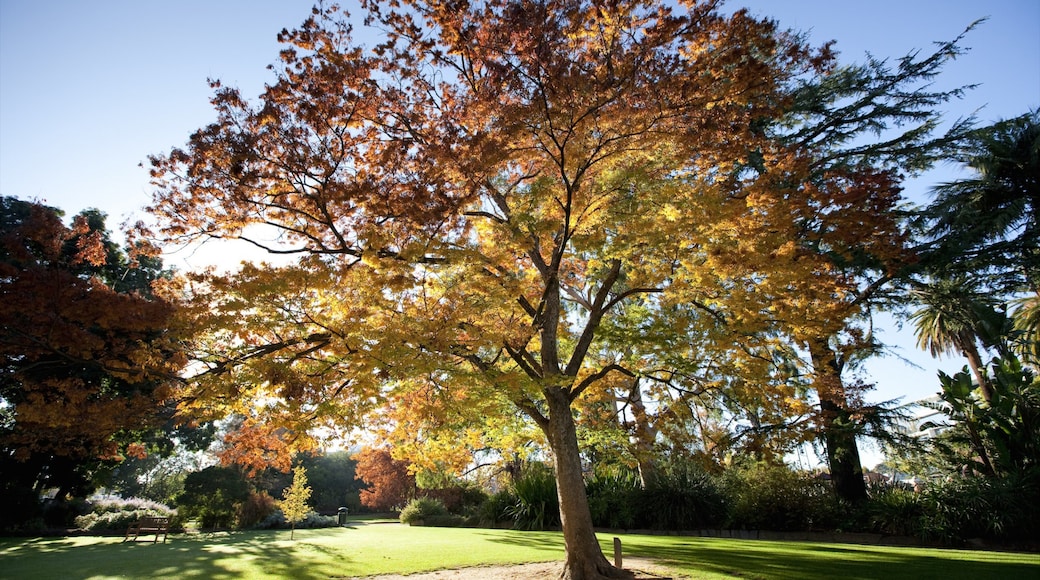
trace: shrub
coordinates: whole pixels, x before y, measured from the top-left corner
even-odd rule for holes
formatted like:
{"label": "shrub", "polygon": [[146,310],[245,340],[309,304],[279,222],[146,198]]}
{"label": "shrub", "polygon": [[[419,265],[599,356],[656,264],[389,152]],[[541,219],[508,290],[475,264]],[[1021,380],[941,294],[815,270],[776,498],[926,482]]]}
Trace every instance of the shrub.
{"label": "shrub", "polygon": [[957,542],[972,538],[983,538],[1004,542],[1035,542],[1040,540],[1040,470],[1034,470],[1001,478],[968,477],[952,479],[928,488],[922,494],[929,507],[923,519],[921,533],[926,538],[952,542]]}
{"label": "shrub", "polygon": [[276,508],[274,511],[265,517],[254,526],[255,529],[276,529],[289,528],[289,524],[281,510]]}
{"label": "shrub", "polygon": [[[310,529],[334,527],[338,526],[338,516],[328,516],[322,515],[314,511],[309,511],[302,521],[296,522],[295,529]],[[290,524],[280,509],[276,509],[264,518],[253,527],[256,529],[290,529]]]}
{"label": "shrub", "polygon": [[639,506],[643,505],[642,499],[643,491],[637,474],[631,470],[614,469],[608,471],[595,473],[586,483],[586,488],[593,525],[601,527],[630,529],[636,527],[640,513]]}
{"label": "shrub", "polygon": [[733,528],[785,531],[802,531],[833,528],[839,510],[837,500],[828,483],[791,470],[786,467],[761,464],[756,464],[746,467],[739,467],[729,470],[723,478],[730,501],[728,525]]}
{"label": "shrub", "polygon": [[276,500],[270,496],[267,492],[262,491],[250,493],[247,499],[239,505],[236,516],[237,526],[240,528],[246,528],[255,527],[277,509]]}
{"label": "shrub", "polygon": [[679,463],[671,465],[650,482],[640,502],[643,507],[642,526],[653,529],[664,530],[689,530],[707,528],[722,527],[726,519],[728,501],[722,489],[718,478],[712,476],[696,465]]}
{"label": "shrub", "polygon": [[467,519],[462,516],[454,514],[446,514],[444,515],[435,515],[426,517],[423,521],[423,525],[431,527],[462,527],[466,525]]}
{"label": "shrub", "polygon": [[139,498],[120,498],[116,496],[94,496],[87,501],[90,512],[75,518],[74,522],[77,528],[92,532],[122,532],[131,524],[146,516],[176,516],[175,511],[163,504],[150,500]]}
{"label": "shrub", "polygon": [[411,525],[422,524],[428,518],[439,516],[447,516],[448,512],[443,503],[438,499],[426,497],[422,497],[411,500],[400,513],[400,522]]}
{"label": "shrub", "polygon": [[558,500],[555,478],[551,469],[539,464],[532,464],[517,480],[512,488],[517,500],[516,504],[507,510],[508,515],[514,520],[514,528],[524,530],[544,530],[560,526]]}
{"label": "shrub", "polygon": [[84,530],[94,532],[106,532],[123,531],[131,524],[137,521],[142,517],[156,515],[160,515],[146,510],[132,510],[128,511],[113,511],[105,512],[100,514],[92,513],[77,517],[75,521],[77,527]]}
{"label": "shrub", "polygon": [[303,519],[295,524],[296,528],[312,529],[334,527],[338,526],[338,516],[328,516],[322,515],[314,511],[309,511]]}
{"label": "shrub", "polygon": [[866,507],[866,513],[871,531],[886,534],[914,536],[921,534],[923,522],[927,509],[927,503],[922,495],[900,485],[885,485],[871,488],[869,501]]}
{"label": "shrub", "polygon": [[109,495],[96,495],[87,499],[91,512],[98,513],[139,510],[154,511],[157,515],[166,515],[174,511],[171,508],[164,504],[148,499],[135,497],[125,498]]}
{"label": "shrub", "polygon": [[510,491],[500,491],[486,498],[477,511],[477,519],[478,525],[486,527],[495,527],[502,523],[508,522],[512,525],[513,519],[509,509],[516,505],[517,499]]}

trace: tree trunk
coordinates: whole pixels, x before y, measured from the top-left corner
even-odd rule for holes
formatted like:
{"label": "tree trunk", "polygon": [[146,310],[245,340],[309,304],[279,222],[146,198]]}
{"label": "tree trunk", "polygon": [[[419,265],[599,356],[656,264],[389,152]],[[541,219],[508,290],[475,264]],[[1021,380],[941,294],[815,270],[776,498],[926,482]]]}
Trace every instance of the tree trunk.
{"label": "tree trunk", "polygon": [[961,349],[969,362],[969,367],[980,389],[980,392],[985,402],[991,403],[993,395],[993,390],[992,386],[985,375],[985,365],[983,364],[981,355],[972,337],[972,342],[963,344]]}
{"label": "tree trunk", "polygon": [[639,377],[632,379],[627,401],[630,405],[633,420],[630,431],[630,437],[632,452],[637,462],[641,486],[645,489],[657,478],[657,467],[654,460],[655,456],[654,449],[657,439],[658,432],[651,422],[641,395],[640,382]]}
{"label": "tree trunk", "polygon": [[852,502],[859,502],[867,499],[867,494],[860,457],[856,440],[856,432],[849,410],[838,400],[821,398],[821,406],[824,416],[824,430],[823,434],[833,486],[839,497]]}
{"label": "tree trunk", "polygon": [[587,499],[575,426],[571,410],[571,403],[567,389],[554,387],[544,390],[549,409],[548,425],[544,427],[554,457],[560,513],[566,552],[566,564],[560,578],[570,580],[592,580],[606,578],[633,578],[632,574],[615,568],[606,559],[595,535]]}
{"label": "tree trunk", "polygon": [[841,364],[824,339],[814,341],[809,345],[814,371],[814,382],[820,402],[822,435],[826,449],[832,484],[839,497],[848,501],[857,503],[868,499],[856,436],[857,430],[849,408],[843,383],[841,379]]}

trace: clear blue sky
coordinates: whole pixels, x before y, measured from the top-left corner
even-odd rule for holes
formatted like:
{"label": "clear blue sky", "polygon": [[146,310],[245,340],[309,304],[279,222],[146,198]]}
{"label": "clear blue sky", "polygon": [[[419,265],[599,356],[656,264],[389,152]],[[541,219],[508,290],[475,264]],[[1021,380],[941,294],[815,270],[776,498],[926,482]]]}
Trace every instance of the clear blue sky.
{"label": "clear blue sky", "polygon": [[[72,214],[90,206],[108,212],[113,228],[150,201],[147,171],[137,165],[151,155],[184,143],[191,132],[212,120],[207,77],[240,87],[247,96],[257,95],[271,75],[265,67],[277,58],[277,31],[300,24],[310,11],[311,0],[179,0],[175,2],[140,0],[0,0],[0,195],[43,200]],[[977,18],[991,18],[963,42],[972,51],[948,66],[936,85],[944,88],[977,83],[981,86],[947,109],[950,120],[978,111],[983,122],[1018,115],[1040,105],[1040,0],[729,0],[726,10],[748,5],[753,14],[775,18],[785,27],[808,31],[814,44],[834,39],[844,62],[862,61],[865,53],[894,59],[916,49],[929,50],[933,42],[952,39]],[[878,388],[872,399],[921,398],[936,393],[935,362],[914,348],[911,334],[885,322],[883,336],[923,368],[914,368],[891,356],[867,367]],[[908,197],[924,200],[929,185],[951,174],[941,169],[907,186]],[[938,362],[949,371],[964,364],[958,359]]]}

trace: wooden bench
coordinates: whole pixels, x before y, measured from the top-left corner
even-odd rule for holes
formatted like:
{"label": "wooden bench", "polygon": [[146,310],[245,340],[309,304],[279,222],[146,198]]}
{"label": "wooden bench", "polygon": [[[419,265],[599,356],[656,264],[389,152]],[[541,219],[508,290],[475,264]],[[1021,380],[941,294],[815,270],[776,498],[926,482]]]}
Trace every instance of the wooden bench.
{"label": "wooden bench", "polygon": [[157,543],[161,533],[165,544],[169,532],[170,518],[162,516],[148,516],[140,518],[137,522],[130,525],[127,530],[124,538],[124,542],[131,539],[131,535],[133,535],[132,541],[136,542],[139,536],[143,534],[146,535],[154,533],[155,537],[152,543]]}

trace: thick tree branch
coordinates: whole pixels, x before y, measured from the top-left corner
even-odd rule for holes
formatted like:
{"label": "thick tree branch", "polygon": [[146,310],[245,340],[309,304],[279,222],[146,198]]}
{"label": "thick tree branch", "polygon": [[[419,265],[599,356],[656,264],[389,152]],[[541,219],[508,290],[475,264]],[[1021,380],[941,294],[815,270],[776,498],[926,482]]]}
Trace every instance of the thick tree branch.
{"label": "thick tree branch", "polygon": [[568,395],[572,402],[587,389],[598,381],[602,379],[612,372],[619,372],[630,377],[636,377],[637,375],[623,366],[616,364],[611,364],[586,377],[576,385],[571,388]]}

